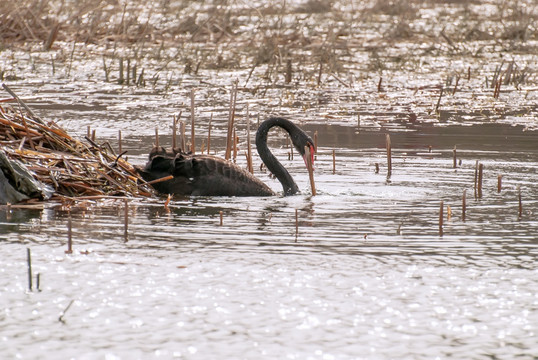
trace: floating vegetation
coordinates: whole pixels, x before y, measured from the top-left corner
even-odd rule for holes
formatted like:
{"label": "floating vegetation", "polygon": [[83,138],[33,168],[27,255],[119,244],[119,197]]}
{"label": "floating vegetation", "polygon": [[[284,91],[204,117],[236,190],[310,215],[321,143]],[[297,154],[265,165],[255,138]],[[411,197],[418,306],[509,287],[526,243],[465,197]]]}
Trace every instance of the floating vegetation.
{"label": "floating vegetation", "polygon": [[[140,179],[132,166],[113,150],[109,143],[98,144],[87,137],[88,145],[72,137],[53,121],[46,122],[36,115],[4,84],[4,88],[14,98],[2,100],[0,108],[0,173],[0,203],[10,203],[33,199],[42,200],[58,200],[63,201],[89,197],[94,198],[113,196],[150,196],[153,192],[150,186]],[[6,103],[11,101],[18,101],[18,106]]]}

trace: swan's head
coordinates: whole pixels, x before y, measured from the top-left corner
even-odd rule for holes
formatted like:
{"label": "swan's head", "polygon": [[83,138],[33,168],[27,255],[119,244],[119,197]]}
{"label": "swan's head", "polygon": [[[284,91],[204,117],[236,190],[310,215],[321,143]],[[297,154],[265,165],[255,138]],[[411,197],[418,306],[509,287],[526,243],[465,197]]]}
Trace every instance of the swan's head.
{"label": "swan's head", "polygon": [[[307,156],[309,156],[311,162],[313,166],[314,162],[314,155],[316,151],[314,144],[314,142],[310,136],[305,132],[299,129],[299,130],[291,136],[291,139],[294,145],[294,146],[301,155],[307,166]],[[309,154],[307,154],[306,148],[308,149]]]}

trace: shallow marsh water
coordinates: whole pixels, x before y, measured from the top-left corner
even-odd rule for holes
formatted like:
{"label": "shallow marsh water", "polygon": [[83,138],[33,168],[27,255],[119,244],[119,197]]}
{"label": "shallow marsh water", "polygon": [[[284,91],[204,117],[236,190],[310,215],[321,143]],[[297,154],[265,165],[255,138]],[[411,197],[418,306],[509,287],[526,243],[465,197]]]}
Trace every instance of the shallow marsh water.
{"label": "shallow marsh water", "polygon": [[[273,148],[295,176],[303,194],[291,197],[247,198],[196,198],[174,199],[166,210],[163,199],[131,200],[127,242],[124,237],[123,202],[84,203],[72,209],[74,254],[66,255],[67,213],[63,207],[48,207],[43,210],[13,209],[10,214],[0,211],[2,234],[2,354],[11,358],[176,358],[211,359],[233,358],[346,359],[369,358],[536,358],[538,317],[537,222],[538,200],[536,177],[538,151],[533,133],[508,125],[425,127],[412,131],[392,132],[393,175],[386,179],[384,132],[378,129],[308,124],[304,129],[320,133],[316,167],[317,196],[310,196],[307,176],[300,159],[288,160],[284,137],[274,135]],[[26,248],[31,248],[34,275],[40,273],[41,291],[27,292]],[[472,194],[476,159],[485,165],[484,197],[477,201]],[[142,163],[153,137],[141,137],[137,147],[127,143],[134,162]],[[452,218],[445,222],[443,237],[438,234],[439,201],[452,207]],[[467,189],[467,221],[461,221],[461,195]],[[452,147],[457,139],[460,167],[452,169]],[[518,221],[517,187],[521,188],[524,216]],[[503,190],[497,194],[497,174],[503,174]],[[336,173],[332,175],[332,148],[337,153]],[[257,171],[277,191],[279,183]],[[73,303],[60,322],[59,317],[72,299]],[[380,163],[380,174],[374,174],[375,163]],[[219,226],[219,211],[223,212],[223,226]],[[299,218],[296,232],[295,209]]]}
{"label": "shallow marsh water", "polygon": [[[292,118],[311,134],[318,130],[319,142],[315,174],[318,195],[311,197],[307,175],[300,159],[289,160],[285,137],[276,131],[270,135],[271,146],[296,179],[303,193],[294,197],[249,198],[175,198],[166,209],[164,198],[130,199],[128,233],[125,239],[123,201],[81,202],[71,208],[74,253],[67,254],[67,207],[51,203],[43,209],[0,208],[0,354],[2,358],[45,359],[53,358],[318,359],[536,359],[538,355],[538,174],[536,56],[532,51],[518,51],[502,42],[470,41],[458,50],[445,44],[419,44],[399,38],[394,47],[379,39],[396,23],[384,15],[368,15],[373,25],[354,18],[354,3],[343,13],[358,21],[343,25],[332,50],[343,70],[325,74],[317,86],[317,46],[290,45],[294,53],[294,82],[284,86],[282,70],[271,72],[272,63],[252,69],[248,61],[233,70],[201,68],[198,74],[185,74],[183,61],[203,59],[204,52],[220,51],[226,60],[237,55],[227,42],[204,50],[205,43],[188,43],[182,48],[164,49],[162,60],[126,51],[121,55],[139,57],[139,68],[145,68],[149,85],[141,88],[116,85],[117,49],[73,42],[74,59],[68,60],[72,44],[62,43],[52,57],[48,52],[0,52],[0,62],[8,83],[43,119],[56,121],[69,132],[83,138],[89,126],[96,130],[98,142],[108,141],[116,148],[119,129],[131,163],[143,164],[154,140],[152,135],[158,127],[162,143],[169,145],[171,116],[183,111],[182,120],[189,120],[189,90],[196,88],[197,148],[208,134],[208,120],[213,113],[212,150],[222,155],[230,89],[237,78],[240,86],[237,114],[241,153],[245,150],[245,112],[249,103],[253,128],[257,120],[274,113]],[[423,10],[411,28],[433,33],[471,23],[447,18],[456,2]],[[503,86],[500,97],[494,100],[488,81],[501,63],[501,55],[527,72],[527,82]],[[276,34],[272,16],[250,9],[250,16],[237,22],[239,27],[263,20],[260,27],[270,37]],[[475,160],[484,164],[484,196],[479,200],[474,197]],[[393,172],[387,180],[385,133],[390,133],[393,147]],[[26,251],[31,248],[34,291],[28,291]],[[304,33],[320,31],[317,15],[305,17]],[[258,158],[255,173],[277,191],[281,185],[259,169]],[[469,4],[480,14],[495,8],[494,2]],[[439,236],[439,202],[444,201],[444,235]],[[299,16],[292,14],[275,23],[293,25]],[[462,221],[462,191],[467,190],[466,220]],[[104,82],[103,61],[110,67],[110,82]],[[442,86],[446,89],[437,114],[434,110]],[[452,168],[453,146],[461,163]],[[502,175],[503,190],[497,194],[497,176]],[[332,150],[336,152],[336,173],[332,173]],[[522,215],[519,219],[518,188],[522,199]],[[452,95],[456,73],[462,80]],[[533,49],[536,39],[523,44]],[[38,272],[41,292],[35,289]],[[468,68],[473,76],[464,81]],[[371,66],[386,60],[379,69]],[[448,205],[453,217],[447,219]]]}

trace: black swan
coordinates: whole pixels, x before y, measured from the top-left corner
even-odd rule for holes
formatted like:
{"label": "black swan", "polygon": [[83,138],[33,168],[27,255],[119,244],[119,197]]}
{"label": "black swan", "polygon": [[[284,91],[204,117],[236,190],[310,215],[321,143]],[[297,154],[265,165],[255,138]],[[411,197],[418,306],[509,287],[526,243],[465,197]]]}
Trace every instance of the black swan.
{"label": "black swan", "polygon": [[[157,191],[164,194],[206,196],[271,196],[276,194],[267,185],[247,171],[229,161],[211,155],[192,155],[178,151],[168,152],[160,147],[152,150],[149,156],[149,160],[144,168],[137,168],[138,172],[145,181],[151,181],[173,175],[173,179],[151,184]],[[269,130],[275,126],[281,127],[289,133],[292,142],[297,150],[303,157],[306,164],[305,145],[310,149],[312,160],[315,151],[314,144],[310,136],[289,120],[278,117],[271,117],[260,124],[256,134],[256,146],[260,157],[268,169],[281,182],[285,195],[293,195],[299,191],[298,186],[285,168],[270,151],[267,145],[267,138]]]}

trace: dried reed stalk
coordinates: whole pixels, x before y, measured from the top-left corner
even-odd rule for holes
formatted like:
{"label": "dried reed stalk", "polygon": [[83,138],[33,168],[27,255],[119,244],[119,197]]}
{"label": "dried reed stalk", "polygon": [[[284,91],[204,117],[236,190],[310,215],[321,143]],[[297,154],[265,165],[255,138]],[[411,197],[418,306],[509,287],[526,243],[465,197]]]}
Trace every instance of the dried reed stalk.
{"label": "dried reed stalk", "polygon": [[176,115],[173,115],[172,124],[172,149],[176,149],[177,147],[177,120]]}
{"label": "dried reed stalk", "polygon": [[336,164],[335,149],[333,149],[332,152],[332,158],[333,162],[332,173],[335,174],[336,172]]}
{"label": "dried reed stalk", "polygon": [[121,154],[123,152],[122,147],[122,135],[121,130],[118,130],[118,152]]}
{"label": "dried reed stalk", "polygon": [[33,279],[32,272],[31,256],[31,252],[30,248],[27,248],[27,260],[28,278],[28,287],[29,291],[33,291],[32,277]]}
{"label": "dried reed stalk", "polygon": [[390,135],[388,134],[386,134],[386,141],[387,161],[387,168],[388,166],[387,173],[387,178],[391,178],[392,168],[391,147],[391,142]]}
{"label": "dried reed stalk", "polygon": [[180,126],[180,131],[181,147],[181,151],[184,152],[185,152],[186,146],[185,125],[186,124],[182,121],[179,122]]}
{"label": "dried reed stalk", "polygon": [[191,89],[190,97],[191,99],[191,152],[194,156],[195,152],[195,118],[194,114],[195,104],[194,106],[195,90]]}
{"label": "dried reed stalk", "polygon": [[440,104],[444,89],[442,86],[441,88],[438,100],[435,108],[435,112],[438,113],[439,113],[439,108]]}
{"label": "dried reed stalk", "polygon": [[250,124],[249,111],[249,107],[247,103],[246,112],[247,132],[247,165],[248,171],[252,174],[254,173],[253,166],[252,156],[251,145]]}
{"label": "dried reed stalk", "polygon": [[237,82],[234,86],[230,95],[230,104],[229,111],[228,126],[226,146],[225,155],[225,159],[228,160],[231,158],[231,154],[233,143],[236,140],[232,137],[233,135],[234,127],[235,111],[237,96]]}
{"label": "dried reed stalk", "polygon": [[474,198],[477,199],[478,197],[478,190],[477,192],[478,186],[477,188],[478,182],[478,172],[479,162],[480,161],[476,160],[474,176]]}
{"label": "dried reed stalk", "polygon": [[68,212],[67,234],[67,250],[64,252],[67,254],[71,254],[72,252],[72,223],[71,212]]}
{"label": "dried reed stalk", "polygon": [[482,191],[483,173],[483,164],[480,163],[479,165],[478,172],[478,188],[477,192],[478,198],[482,198]]}
{"label": "dried reed stalk", "polygon": [[211,131],[212,123],[213,113],[211,113],[208,126],[208,130],[207,145],[207,153],[209,156],[210,151],[211,139]]}
{"label": "dried reed stalk", "polygon": [[[110,146],[98,145],[88,137],[89,145],[71,137],[53,121],[45,122],[34,114],[19,98],[14,96],[22,107],[28,111],[17,109],[7,103],[0,106],[0,144],[6,156],[11,160],[17,160],[28,168],[36,180],[54,189],[52,200],[72,201],[85,196],[150,196],[153,192],[152,188],[146,185],[138,175],[133,166],[117,155]],[[88,127],[89,134],[95,132]],[[13,96],[13,91],[7,91]],[[10,88],[3,86],[6,90]]]}

